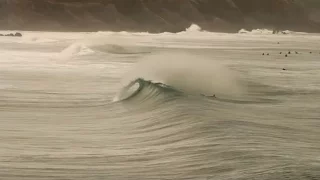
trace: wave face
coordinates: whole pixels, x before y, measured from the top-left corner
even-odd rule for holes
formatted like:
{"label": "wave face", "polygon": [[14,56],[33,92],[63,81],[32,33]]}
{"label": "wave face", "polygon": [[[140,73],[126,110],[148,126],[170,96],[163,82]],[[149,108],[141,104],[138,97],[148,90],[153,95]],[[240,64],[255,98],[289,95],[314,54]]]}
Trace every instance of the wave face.
{"label": "wave face", "polygon": [[171,96],[175,97],[183,94],[184,93],[180,91],[175,89],[174,88],[162,83],[154,83],[151,81],[147,81],[141,78],[138,78],[132,82],[122,89],[114,99],[115,102],[120,101],[129,101],[133,100],[140,103],[145,103],[145,101],[153,101],[156,103],[158,99],[166,99],[170,97]]}
{"label": "wave face", "polygon": [[103,0],[41,0],[43,1],[29,0],[24,1],[18,0],[12,0],[8,1],[0,1],[0,18],[1,28],[6,29],[62,31],[100,31],[98,30],[149,32],[155,33],[164,32],[182,32],[192,24],[197,24],[203,29],[209,31],[232,32],[237,32],[243,28],[248,30],[257,29],[274,29],[298,31],[316,32],[320,32],[319,17],[319,3],[303,0],[296,0],[292,1],[284,0],[218,0],[214,1],[202,0],[155,0],[151,1],[147,0],[111,0],[107,1]]}
{"label": "wave face", "polygon": [[[195,24],[179,33],[163,33],[159,34],[103,31],[91,33],[25,32],[23,38],[0,37],[0,179],[9,180],[25,179],[30,180],[66,179],[71,180],[172,180],[280,180],[284,179],[297,180],[318,180],[320,176],[320,118],[319,110],[320,104],[320,64],[319,59],[320,35],[290,32],[286,35],[274,34],[267,30],[246,31],[246,33],[218,33],[208,32]],[[285,57],[289,49],[292,53]]]}

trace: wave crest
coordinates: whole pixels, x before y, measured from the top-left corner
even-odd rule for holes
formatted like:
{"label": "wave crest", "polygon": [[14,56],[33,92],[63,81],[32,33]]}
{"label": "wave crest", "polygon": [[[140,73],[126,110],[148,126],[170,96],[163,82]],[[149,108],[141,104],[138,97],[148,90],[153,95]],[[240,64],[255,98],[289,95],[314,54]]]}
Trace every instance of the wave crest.
{"label": "wave crest", "polygon": [[142,78],[138,78],[127,85],[127,86],[123,87],[113,100],[114,102],[123,101],[129,100],[133,98],[138,98],[140,102],[149,100],[150,99],[156,100],[159,96],[161,98],[170,96],[171,95],[175,96],[183,93],[178,90],[177,90],[172,87],[162,83],[149,81],[150,80],[145,80]]}
{"label": "wave crest", "polygon": [[95,52],[84,44],[80,43],[73,43],[58,54],[58,58],[61,59],[69,59],[73,57],[73,56],[82,55],[87,55]]}

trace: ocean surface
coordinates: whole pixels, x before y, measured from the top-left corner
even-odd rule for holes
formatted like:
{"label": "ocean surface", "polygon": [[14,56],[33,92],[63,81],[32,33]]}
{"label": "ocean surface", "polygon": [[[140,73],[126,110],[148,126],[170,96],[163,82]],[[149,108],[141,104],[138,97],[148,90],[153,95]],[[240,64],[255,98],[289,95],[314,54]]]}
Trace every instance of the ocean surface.
{"label": "ocean surface", "polygon": [[320,34],[311,34],[291,32],[275,35],[266,30],[245,31],[235,34],[201,32],[194,26],[184,32],[175,34],[169,33],[158,34],[119,32],[72,33],[40,32],[23,32],[23,38],[7,37],[0,37],[0,179],[7,180],[145,180],[171,179],[186,180],[283,180],[320,180]]}

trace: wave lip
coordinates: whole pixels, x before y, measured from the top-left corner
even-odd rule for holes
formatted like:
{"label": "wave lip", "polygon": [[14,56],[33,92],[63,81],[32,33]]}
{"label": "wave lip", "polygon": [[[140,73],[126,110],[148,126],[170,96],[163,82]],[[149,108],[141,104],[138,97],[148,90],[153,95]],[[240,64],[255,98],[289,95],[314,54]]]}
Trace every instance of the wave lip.
{"label": "wave lip", "polygon": [[157,97],[162,99],[171,96],[175,96],[183,94],[184,93],[172,87],[162,83],[149,81],[142,78],[137,78],[137,79],[131,82],[120,90],[120,91],[115,97],[113,100],[115,102],[132,100],[133,98],[137,98],[140,102],[147,101],[151,99],[153,99],[153,101],[157,101]]}

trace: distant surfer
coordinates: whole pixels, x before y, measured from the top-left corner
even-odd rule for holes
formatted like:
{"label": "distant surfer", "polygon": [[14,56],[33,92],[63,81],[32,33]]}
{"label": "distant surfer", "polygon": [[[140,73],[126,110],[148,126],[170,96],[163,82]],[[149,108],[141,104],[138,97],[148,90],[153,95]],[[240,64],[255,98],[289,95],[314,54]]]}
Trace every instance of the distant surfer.
{"label": "distant surfer", "polygon": [[213,98],[216,98],[216,95],[214,93],[212,96],[208,96],[203,94],[201,94],[201,96]]}
{"label": "distant surfer", "polygon": [[278,34],[279,32],[278,28],[274,28],[272,34]]}

